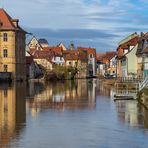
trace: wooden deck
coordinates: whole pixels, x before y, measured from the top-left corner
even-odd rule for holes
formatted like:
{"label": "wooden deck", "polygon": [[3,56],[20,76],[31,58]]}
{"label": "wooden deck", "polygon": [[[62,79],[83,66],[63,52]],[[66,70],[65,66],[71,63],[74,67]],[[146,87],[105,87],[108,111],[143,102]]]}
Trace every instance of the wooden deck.
{"label": "wooden deck", "polygon": [[135,95],[129,94],[125,95],[127,94],[117,94],[119,95],[115,94],[114,97],[114,101],[121,100],[135,100],[136,99]]}

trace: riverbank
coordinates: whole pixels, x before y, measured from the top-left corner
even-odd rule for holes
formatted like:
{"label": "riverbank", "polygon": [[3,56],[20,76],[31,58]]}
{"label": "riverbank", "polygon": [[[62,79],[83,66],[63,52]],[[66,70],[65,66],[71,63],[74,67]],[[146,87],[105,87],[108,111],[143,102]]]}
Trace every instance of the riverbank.
{"label": "riverbank", "polygon": [[111,86],[115,85],[115,84],[117,80],[115,79],[100,79],[104,85],[113,85]]}
{"label": "riverbank", "polygon": [[137,98],[138,102],[141,104],[148,110],[148,87],[145,87],[143,90],[138,93]]}

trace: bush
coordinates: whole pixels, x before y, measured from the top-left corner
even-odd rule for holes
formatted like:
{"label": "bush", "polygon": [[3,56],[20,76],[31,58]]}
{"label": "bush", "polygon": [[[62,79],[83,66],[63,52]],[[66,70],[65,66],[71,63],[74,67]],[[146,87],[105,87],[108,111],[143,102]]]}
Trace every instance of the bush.
{"label": "bush", "polygon": [[67,79],[75,79],[75,77],[78,72],[77,68],[75,67],[68,67],[68,68],[64,66],[58,65],[54,65],[53,70],[51,71],[46,72],[45,75],[45,80],[48,81],[62,80]]}

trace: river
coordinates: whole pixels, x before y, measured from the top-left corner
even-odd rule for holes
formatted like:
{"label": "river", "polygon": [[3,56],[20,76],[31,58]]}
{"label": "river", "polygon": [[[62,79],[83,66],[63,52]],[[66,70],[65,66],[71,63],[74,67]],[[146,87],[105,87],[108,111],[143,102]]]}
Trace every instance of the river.
{"label": "river", "polygon": [[0,84],[0,147],[21,148],[148,148],[148,111],[145,109],[135,101],[118,101],[114,102],[113,97],[113,87],[105,86],[98,80],[82,80],[59,82],[55,82],[47,84],[39,82],[20,83],[8,84]]}

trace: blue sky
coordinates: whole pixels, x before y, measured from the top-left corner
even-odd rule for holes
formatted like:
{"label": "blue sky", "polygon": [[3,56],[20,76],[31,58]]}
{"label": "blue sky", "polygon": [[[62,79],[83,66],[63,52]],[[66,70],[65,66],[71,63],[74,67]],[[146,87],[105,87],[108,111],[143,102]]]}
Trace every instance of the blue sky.
{"label": "blue sky", "polygon": [[21,25],[29,32],[31,32],[39,38],[44,38],[48,39],[50,45],[55,45],[61,42],[65,43],[67,47],[71,41],[75,43],[77,47],[78,46],[83,46],[96,47],[97,52],[104,52],[110,50],[116,50],[118,42],[126,36],[134,32],[139,32],[144,31],[144,32],[148,31],[148,0],[24,0],[14,0],[12,1],[8,0],[4,0],[0,2],[1,7],[2,5],[12,17],[19,18]]}

